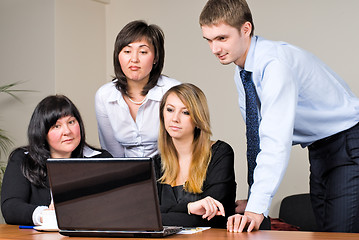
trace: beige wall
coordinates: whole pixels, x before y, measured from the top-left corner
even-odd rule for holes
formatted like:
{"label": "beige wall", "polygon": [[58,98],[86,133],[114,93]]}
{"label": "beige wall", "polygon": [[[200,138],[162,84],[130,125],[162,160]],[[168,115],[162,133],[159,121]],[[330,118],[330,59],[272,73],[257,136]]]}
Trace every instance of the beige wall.
{"label": "beige wall", "polygon": [[56,88],[56,93],[61,93],[69,97],[80,110],[86,129],[86,135],[88,143],[93,145],[99,147],[97,131],[97,124],[95,116],[94,103],[94,96],[97,89],[106,82],[106,71],[107,61],[105,48],[106,44],[106,26],[105,5],[101,2],[89,0],[55,0],[55,59],[56,65],[55,70]]}
{"label": "beige wall", "polygon": [[[16,146],[20,146],[27,143],[26,133],[29,120],[33,110],[37,103],[44,97],[55,92],[55,78],[54,73],[55,65],[54,56],[55,52],[54,45],[55,40],[54,35],[54,1],[42,0],[35,0],[31,1],[21,0],[0,0],[0,85],[7,84],[19,81],[24,82],[16,88],[21,89],[35,90],[33,92],[17,94],[22,102],[17,101],[7,95],[0,94],[0,128],[6,130],[8,134],[13,140]],[[2,155],[0,160],[5,161],[8,156]]]}
{"label": "beige wall", "polygon": [[[164,73],[183,82],[191,82],[202,88],[206,94],[210,105],[213,131],[213,139],[223,139],[233,146],[236,154],[236,169],[238,189],[238,198],[246,198],[246,188],[245,129],[237,102],[237,95],[233,79],[234,65],[222,66],[211,53],[207,44],[202,38],[198,22],[198,16],[206,0],[184,0],[180,1],[168,0],[97,0],[0,0],[0,84],[21,80],[27,81],[20,87],[39,91],[34,93],[22,93],[23,104],[0,95],[0,127],[6,129],[15,142],[15,146],[26,144],[26,129],[31,114],[36,104],[47,94],[62,93],[70,97],[79,108],[84,119],[89,143],[98,145],[96,122],[93,105],[94,94],[98,87],[110,80],[113,74],[112,61],[113,44],[117,34],[124,25],[131,20],[142,19],[159,25],[165,32],[166,59]],[[356,80],[355,72],[357,63],[359,35],[356,24],[359,18],[355,12],[359,7],[358,0],[316,0],[289,1],[285,0],[248,0],[252,10],[257,34],[270,39],[288,41],[312,52],[322,59],[347,81],[355,93],[359,96],[359,84]],[[275,218],[278,214],[279,202],[286,195],[308,191],[308,182],[309,167],[306,150],[294,146],[287,172],[273,202],[270,215]]]}
{"label": "beige wall", "polygon": [[[89,0],[34,0],[30,1],[24,0],[1,0],[0,5],[1,26],[0,63],[0,85],[18,81],[25,81],[17,88],[35,90],[35,92],[17,94],[24,102],[19,102],[6,95],[0,97],[0,127],[8,131],[8,135],[13,138],[16,147],[27,143],[26,134],[28,123],[36,104],[47,95],[56,93],[67,95],[79,108],[85,123],[89,143],[98,146],[97,128],[94,110],[94,95],[99,86],[106,82],[106,31],[105,5],[101,2]],[[2,155],[1,160],[6,161],[8,155]]]}

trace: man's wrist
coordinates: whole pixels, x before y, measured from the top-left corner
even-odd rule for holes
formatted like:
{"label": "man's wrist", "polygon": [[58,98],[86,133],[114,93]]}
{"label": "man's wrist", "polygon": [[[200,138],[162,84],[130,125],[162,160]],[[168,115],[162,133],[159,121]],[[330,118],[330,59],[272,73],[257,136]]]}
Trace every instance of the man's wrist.
{"label": "man's wrist", "polygon": [[258,213],[247,211],[245,211],[244,214],[245,216],[249,217],[255,221],[256,223],[256,229],[258,230],[260,225],[262,224],[264,218],[264,214],[262,213]]}

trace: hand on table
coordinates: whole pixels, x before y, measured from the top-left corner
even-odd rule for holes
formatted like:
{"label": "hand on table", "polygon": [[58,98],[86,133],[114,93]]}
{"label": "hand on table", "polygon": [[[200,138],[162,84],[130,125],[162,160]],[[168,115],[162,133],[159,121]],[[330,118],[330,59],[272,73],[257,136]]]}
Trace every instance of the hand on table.
{"label": "hand on table", "polygon": [[245,212],[244,215],[236,214],[229,217],[227,221],[227,231],[232,232],[243,232],[244,229],[247,229],[247,232],[251,232],[253,230],[259,230],[259,228],[264,218],[263,214],[259,214],[251,212]]}

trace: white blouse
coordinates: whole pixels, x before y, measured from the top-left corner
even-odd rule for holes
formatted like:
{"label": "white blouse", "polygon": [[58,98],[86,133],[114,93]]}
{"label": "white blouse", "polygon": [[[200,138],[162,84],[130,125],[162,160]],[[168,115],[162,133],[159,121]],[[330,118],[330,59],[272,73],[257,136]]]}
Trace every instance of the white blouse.
{"label": "white blouse", "polygon": [[114,81],[107,83],[98,89],[95,98],[95,104],[96,116],[98,124],[98,130],[101,147],[111,153],[115,157],[151,157],[158,153],[157,143],[159,128],[159,108],[160,102],[165,92],[173,86],[180,84],[180,82],[162,75],[158,80],[157,85],[148,92],[146,99],[137,112],[136,121],[132,118],[127,104],[123,98],[121,92],[116,89]]}

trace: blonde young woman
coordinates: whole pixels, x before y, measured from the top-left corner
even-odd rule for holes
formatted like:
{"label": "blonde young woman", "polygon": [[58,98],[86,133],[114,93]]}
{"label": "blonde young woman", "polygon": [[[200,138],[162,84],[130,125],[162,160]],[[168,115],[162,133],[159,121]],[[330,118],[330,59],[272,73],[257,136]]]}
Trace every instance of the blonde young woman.
{"label": "blonde young woman", "polygon": [[207,226],[225,228],[227,217],[234,213],[235,206],[236,186],[234,170],[234,152],[230,145],[222,141],[210,141],[211,134],[209,114],[206,97],[200,89],[192,84],[181,84],[170,89],[164,96],[160,105],[160,130],[158,143],[160,154],[154,158],[156,174],[158,181],[158,191],[162,216],[163,225],[177,225],[190,227],[197,226]]}

